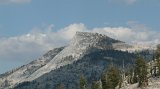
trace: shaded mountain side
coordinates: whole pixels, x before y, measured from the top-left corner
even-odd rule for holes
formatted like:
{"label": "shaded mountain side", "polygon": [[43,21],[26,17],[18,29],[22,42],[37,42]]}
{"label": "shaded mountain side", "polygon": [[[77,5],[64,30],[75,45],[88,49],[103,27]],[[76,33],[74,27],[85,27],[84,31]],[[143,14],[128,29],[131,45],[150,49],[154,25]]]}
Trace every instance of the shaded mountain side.
{"label": "shaded mountain side", "polygon": [[[132,53],[125,52],[114,50],[97,50],[95,51],[90,53],[86,55],[80,60],[76,61],[72,64],[60,67],[60,68],[47,73],[31,82],[25,82],[21,83],[14,88],[15,89],[56,89],[56,88],[59,84],[63,84],[65,87],[65,89],[78,89],[79,87],[79,78],[82,73],[86,78],[88,82],[88,86],[90,86],[93,80],[97,81],[100,80],[101,75],[106,69],[108,65],[112,63],[116,64],[121,67],[122,65],[123,59],[126,67],[129,63],[131,66],[136,58],[136,54]],[[69,57],[69,59],[71,58],[73,57]]]}

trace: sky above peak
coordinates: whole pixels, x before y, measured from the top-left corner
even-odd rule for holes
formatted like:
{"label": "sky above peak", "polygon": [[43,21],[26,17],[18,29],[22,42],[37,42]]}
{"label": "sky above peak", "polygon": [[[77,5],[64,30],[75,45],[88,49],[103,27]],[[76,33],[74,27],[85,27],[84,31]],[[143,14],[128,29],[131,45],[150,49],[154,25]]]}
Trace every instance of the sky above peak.
{"label": "sky above peak", "polygon": [[58,30],[58,29],[66,26],[73,23],[82,23],[86,24],[89,28],[104,26],[124,26],[129,21],[136,21],[147,25],[157,31],[160,27],[159,22],[160,24],[159,18],[160,20],[160,10],[159,12],[160,5],[160,1],[158,0],[148,0],[150,1],[142,0],[46,0],[0,0],[0,28],[0,32],[2,36],[13,36],[21,34],[26,33],[34,27],[39,26],[46,24],[54,24],[56,29]]}
{"label": "sky above peak", "polygon": [[160,0],[0,0],[0,42],[1,40],[0,47],[0,65],[4,68],[0,68],[0,74],[6,71],[26,63],[32,60],[37,58],[44,53],[52,48],[62,46],[66,44],[71,40],[74,35],[76,31],[87,31],[94,32],[103,33],[112,37],[118,39],[125,41],[129,43],[133,42],[148,43],[159,43],[160,23]]}

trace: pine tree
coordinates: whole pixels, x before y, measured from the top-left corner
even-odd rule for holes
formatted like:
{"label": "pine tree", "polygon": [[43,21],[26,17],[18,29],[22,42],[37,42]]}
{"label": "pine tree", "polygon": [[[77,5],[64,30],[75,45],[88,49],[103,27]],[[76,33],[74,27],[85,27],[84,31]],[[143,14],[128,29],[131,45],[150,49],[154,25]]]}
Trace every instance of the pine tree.
{"label": "pine tree", "polygon": [[138,82],[138,73],[137,68],[139,67],[136,67],[138,65],[136,65],[134,71],[133,76],[133,81],[132,79],[133,83],[132,81],[133,84]]}
{"label": "pine tree", "polygon": [[95,81],[93,81],[91,88],[92,89],[101,89],[101,87],[99,83]]}
{"label": "pine tree", "polygon": [[155,58],[155,52],[154,50],[152,61],[154,62],[152,63],[151,64],[151,71],[150,69],[151,76],[156,76],[156,71]]}
{"label": "pine tree", "polygon": [[119,89],[122,87],[123,79],[125,78],[122,76],[124,75],[120,76],[119,83],[118,85]]}
{"label": "pine tree", "polygon": [[129,84],[133,84],[134,82],[133,81],[134,75],[133,77],[134,72],[133,68],[130,68],[128,71],[128,82]]}
{"label": "pine tree", "polygon": [[47,89],[51,88],[51,84],[49,83],[48,82],[45,86],[46,89]]}
{"label": "pine tree", "polygon": [[86,89],[87,82],[86,78],[82,75],[80,77],[80,89]]}
{"label": "pine tree", "polygon": [[140,87],[146,86],[148,82],[147,75],[147,66],[145,60],[141,57],[139,56],[136,61],[135,64],[135,73],[136,71],[135,77],[136,75],[138,80],[139,86]]}
{"label": "pine tree", "polygon": [[105,73],[107,74],[104,74],[101,80],[102,81],[102,85],[103,89],[115,89],[116,85],[117,87],[120,81],[120,72],[118,68],[112,65],[110,66],[109,67],[109,68],[107,72]]}
{"label": "pine tree", "polygon": [[156,61],[156,55],[154,50],[153,59],[152,58],[153,62],[152,68],[153,66],[152,72],[152,76],[155,76],[153,77],[157,76],[157,63],[156,65],[157,61],[156,63],[157,59]]}
{"label": "pine tree", "polygon": [[56,89],[64,89],[64,85],[60,84],[59,84]]}
{"label": "pine tree", "polygon": [[102,87],[103,89],[107,89],[107,80],[106,73],[103,73],[101,77]]}
{"label": "pine tree", "polygon": [[156,75],[160,76],[160,43],[158,46],[157,44],[156,57],[156,64],[157,62],[156,66],[158,67],[158,74]]}

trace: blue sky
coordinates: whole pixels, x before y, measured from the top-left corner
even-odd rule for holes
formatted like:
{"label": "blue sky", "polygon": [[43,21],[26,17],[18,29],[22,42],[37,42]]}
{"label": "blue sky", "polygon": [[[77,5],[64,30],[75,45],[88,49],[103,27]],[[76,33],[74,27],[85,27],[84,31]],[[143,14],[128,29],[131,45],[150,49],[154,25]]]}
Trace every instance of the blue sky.
{"label": "blue sky", "polygon": [[[27,63],[32,60],[37,58],[48,50],[65,44],[71,39],[76,31],[93,31],[103,33],[104,31],[112,33],[118,37],[115,38],[120,38],[125,41],[134,40],[134,42],[140,42],[145,41],[145,43],[151,43],[151,40],[156,39],[154,42],[158,43],[160,39],[156,36],[152,37],[154,35],[158,35],[160,27],[160,0],[0,0],[0,41],[1,39],[0,47],[1,51],[0,52],[0,66],[2,66],[0,69],[0,74],[6,71],[21,65]],[[133,36],[135,33],[139,33],[140,40]],[[132,35],[128,35],[129,40],[124,37],[124,33],[129,33]],[[36,47],[33,52],[34,45]],[[28,47],[28,49],[24,48]]]}
{"label": "blue sky", "polygon": [[127,4],[127,0],[115,0],[62,0],[33,0],[27,3],[10,3],[6,5],[2,4],[0,6],[0,26],[1,26],[0,30],[1,36],[13,36],[23,34],[29,32],[33,27],[42,25],[43,24],[54,24],[56,29],[58,29],[66,26],[67,25],[74,23],[83,23],[89,27],[93,28],[93,27],[110,25],[108,26],[121,26],[125,25],[129,21],[137,21],[139,22],[147,25],[157,31],[160,27],[159,22],[160,24],[160,9],[159,11],[160,5],[160,1],[158,0],[136,0],[131,4]]}

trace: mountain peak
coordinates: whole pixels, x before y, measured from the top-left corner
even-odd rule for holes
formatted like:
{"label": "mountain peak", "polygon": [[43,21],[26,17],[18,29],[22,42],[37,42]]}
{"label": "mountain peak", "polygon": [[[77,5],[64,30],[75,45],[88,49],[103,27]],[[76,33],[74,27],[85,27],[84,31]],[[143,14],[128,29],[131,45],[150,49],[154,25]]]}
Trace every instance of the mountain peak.
{"label": "mountain peak", "polygon": [[92,47],[90,46],[102,49],[111,48],[113,43],[122,42],[117,40],[116,40],[109,37],[108,36],[97,33],[85,32],[76,32],[76,34],[73,38],[70,44],[73,45],[78,45],[87,46]]}
{"label": "mountain peak", "polygon": [[29,80],[32,80],[39,77],[40,76],[51,71],[52,70],[54,70],[62,66],[73,63],[75,61],[79,60],[84,55],[88,53],[88,51],[92,50],[92,48],[107,50],[105,49],[110,49],[114,48],[112,46],[113,43],[121,42],[120,41],[112,39],[107,36],[100,34],[96,33],[84,32],[77,32],[68,46],[67,46],[58,54],[46,65],[44,66],[40,69],[35,72],[30,76]]}
{"label": "mountain peak", "polygon": [[83,32],[77,31],[76,34],[76,36],[106,36],[98,33],[87,32]]}
{"label": "mountain peak", "polygon": [[80,31],[76,32],[75,37],[89,38],[94,38],[92,39],[97,38],[107,38],[105,37],[110,38],[108,36],[97,33],[87,32],[78,32]]}

